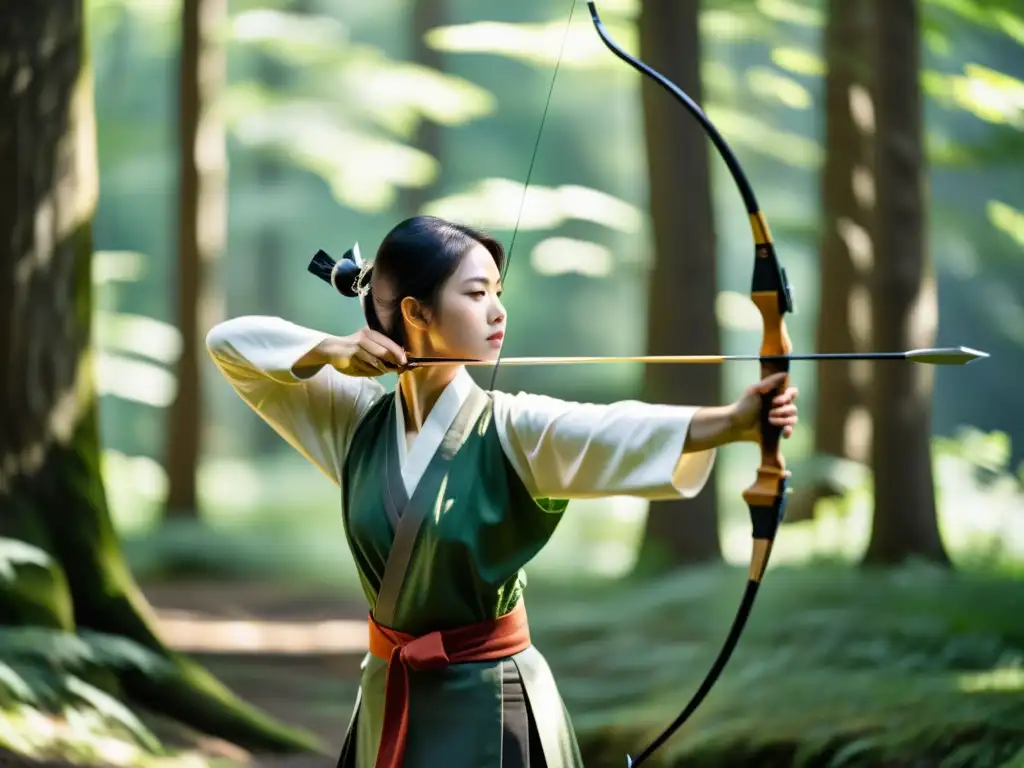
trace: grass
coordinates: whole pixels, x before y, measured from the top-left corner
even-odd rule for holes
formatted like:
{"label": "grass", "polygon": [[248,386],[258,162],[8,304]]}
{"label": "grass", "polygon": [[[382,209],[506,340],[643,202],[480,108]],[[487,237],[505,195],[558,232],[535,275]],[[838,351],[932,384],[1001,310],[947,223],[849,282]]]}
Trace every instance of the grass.
{"label": "grass", "polygon": [[[650,764],[669,766],[973,766],[1010,766],[1024,743],[1024,583],[915,566],[887,572],[861,572],[842,565],[777,569],[767,578],[747,629],[729,666],[705,703]],[[672,576],[646,586],[617,585],[594,589],[533,588],[529,603],[536,642],[553,667],[578,731],[587,766],[621,765],[623,754],[635,754],[674,719],[703,678],[725,635],[745,577],[733,569],[719,568]]]}

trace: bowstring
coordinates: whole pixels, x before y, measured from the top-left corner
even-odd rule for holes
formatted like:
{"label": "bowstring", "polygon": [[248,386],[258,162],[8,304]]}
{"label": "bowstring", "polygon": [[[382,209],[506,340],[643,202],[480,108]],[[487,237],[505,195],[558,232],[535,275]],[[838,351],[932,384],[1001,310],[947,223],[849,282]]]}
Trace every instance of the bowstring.
{"label": "bowstring", "polygon": [[[563,33],[561,44],[552,75],[539,127],[536,136],[522,194],[519,208],[501,278],[503,286],[511,264],[517,237],[525,207],[525,203],[529,187],[539,150],[544,126],[546,122],[552,99],[555,84],[571,27],[577,0],[572,0],[569,14]],[[505,346],[503,343],[493,366],[489,390],[493,391],[499,366]],[[509,331],[506,326],[506,338]]]}

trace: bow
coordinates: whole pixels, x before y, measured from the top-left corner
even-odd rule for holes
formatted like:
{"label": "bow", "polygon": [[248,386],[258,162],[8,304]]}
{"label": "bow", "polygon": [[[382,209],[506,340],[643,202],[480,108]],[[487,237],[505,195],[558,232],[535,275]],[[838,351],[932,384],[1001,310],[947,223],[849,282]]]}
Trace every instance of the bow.
{"label": "bow", "polygon": [[754,483],[742,493],[748,506],[753,528],[753,546],[747,585],[729,633],[718,655],[697,691],[676,719],[634,759],[627,755],[627,767],[638,766],[647,759],[680,728],[704,700],[727,663],[744,629],[768,563],[774,539],[785,512],[787,479],[788,475],[780,447],[781,428],[771,425],[768,418],[772,397],[789,387],[788,373],[792,348],[784,316],[793,309],[791,290],[774,248],[767,220],[760,208],[753,190],[738,160],[725,140],[700,107],[677,85],[649,66],[628,54],[612,39],[601,20],[593,0],[587,3],[594,26],[605,46],[619,58],[653,80],[681,103],[700,124],[724,160],[739,190],[749,216],[755,250],[751,298],[761,315],[763,323],[760,366],[762,378],[781,372],[787,374],[778,391],[762,396],[759,443],[761,456]]}

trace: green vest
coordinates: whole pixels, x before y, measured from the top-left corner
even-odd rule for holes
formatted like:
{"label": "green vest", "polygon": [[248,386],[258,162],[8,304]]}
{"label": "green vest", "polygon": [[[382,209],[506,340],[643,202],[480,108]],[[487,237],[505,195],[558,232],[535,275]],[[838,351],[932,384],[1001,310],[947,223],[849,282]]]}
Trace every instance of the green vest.
{"label": "green vest", "polygon": [[[356,430],[342,469],[344,527],[365,595],[379,624],[414,635],[481,622],[507,614],[522,599],[525,579],[521,569],[547,544],[568,502],[533,499],[504,454],[492,416],[493,403],[484,391],[474,386],[409,499],[402,479],[396,442],[395,393],[387,394],[371,408]],[[500,661],[454,664],[442,670],[410,671],[410,721],[404,768],[501,768],[502,711]],[[547,663],[533,646],[512,658],[520,673],[549,768],[582,768],[582,764],[571,723]],[[338,768],[373,768],[381,732],[387,663],[368,654],[364,661],[359,693]]]}

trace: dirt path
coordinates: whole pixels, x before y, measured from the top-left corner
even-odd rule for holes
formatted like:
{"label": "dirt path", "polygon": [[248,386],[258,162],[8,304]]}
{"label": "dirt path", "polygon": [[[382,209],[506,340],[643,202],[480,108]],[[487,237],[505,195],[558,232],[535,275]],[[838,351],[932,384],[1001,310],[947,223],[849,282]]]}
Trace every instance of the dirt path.
{"label": "dirt path", "polygon": [[[144,586],[143,590],[157,614],[164,639],[173,647],[191,654],[240,697],[286,723],[306,728],[321,737],[337,753],[354,704],[360,663],[366,651],[365,605],[330,594],[318,594],[273,584],[180,583]],[[322,758],[257,758],[254,764],[262,768],[318,768],[327,764]]]}

